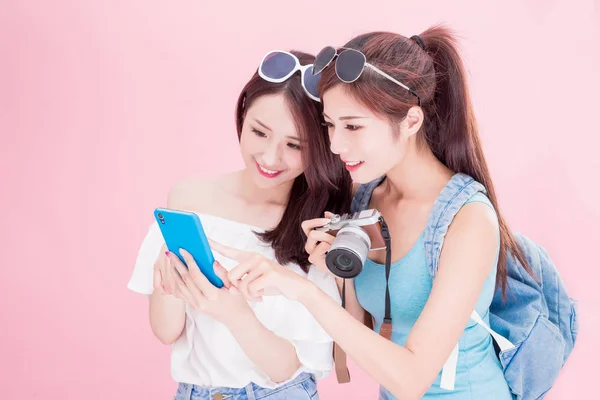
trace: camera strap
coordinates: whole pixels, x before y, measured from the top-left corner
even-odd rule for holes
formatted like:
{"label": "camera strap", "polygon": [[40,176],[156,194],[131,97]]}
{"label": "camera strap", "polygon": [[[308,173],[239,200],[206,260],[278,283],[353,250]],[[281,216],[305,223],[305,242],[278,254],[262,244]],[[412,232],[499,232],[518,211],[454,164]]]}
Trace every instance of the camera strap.
{"label": "camera strap", "polygon": [[[385,305],[385,310],[384,319],[380,331],[380,335],[391,341],[392,326],[391,309],[391,300],[389,290],[389,278],[391,270],[391,238],[388,227],[382,215],[379,220],[381,225],[381,231],[386,247],[386,255],[385,268],[386,282]],[[346,361],[346,354],[342,348],[334,341],[333,356],[335,369],[338,383],[346,383],[351,381],[350,376]],[[346,280],[343,278],[342,285],[341,306],[345,309],[346,291]]]}
{"label": "camera strap", "polygon": [[385,272],[386,280],[385,307],[384,319],[380,329],[380,334],[384,337],[389,340],[391,339],[392,330],[391,301],[389,289],[389,278],[391,270],[391,239],[388,227],[382,215],[381,217],[380,215],[381,231],[385,243],[386,249]]}
{"label": "camera strap", "polygon": [[342,285],[342,293],[341,305],[345,310],[345,302],[346,296],[345,292],[346,284],[346,280],[344,277]]}
{"label": "camera strap", "polygon": [[[351,381],[350,376],[346,361],[347,360],[345,351],[339,346],[337,342],[334,342],[333,353],[334,364],[338,383],[346,383]],[[345,310],[346,289],[345,291],[346,283],[346,279],[342,279],[342,288],[341,305]]]}

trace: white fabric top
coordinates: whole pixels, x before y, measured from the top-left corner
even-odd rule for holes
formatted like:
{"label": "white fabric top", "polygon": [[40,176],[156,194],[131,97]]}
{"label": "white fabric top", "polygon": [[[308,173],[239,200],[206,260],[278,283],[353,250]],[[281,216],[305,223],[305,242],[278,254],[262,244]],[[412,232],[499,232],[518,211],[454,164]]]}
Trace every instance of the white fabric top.
{"label": "white fabric top", "polygon": [[[205,386],[241,388],[252,382],[263,387],[274,388],[284,383],[277,384],[255,366],[244,352],[226,326],[198,311],[186,306],[186,325],[183,333],[172,346],[171,361],[171,373],[174,381]],[[264,296],[262,302],[248,302],[255,314],[265,327],[280,336],[288,339],[295,347],[302,366],[290,379],[303,372],[314,373],[318,380],[327,376],[333,368],[332,340],[302,304],[280,296]],[[261,254],[270,259],[275,260],[273,249],[258,238],[253,231],[264,232],[260,228],[210,215],[198,214],[206,234],[209,238],[228,246]],[[153,292],[153,267],[164,242],[159,226],[155,221],[151,226],[140,248],[133,273],[127,287],[136,292],[149,295]],[[307,274],[297,265],[290,263],[287,267],[306,277],[341,304],[341,300],[334,278],[312,266]],[[215,259],[221,263],[225,269],[230,270],[238,263],[214,252]]]}

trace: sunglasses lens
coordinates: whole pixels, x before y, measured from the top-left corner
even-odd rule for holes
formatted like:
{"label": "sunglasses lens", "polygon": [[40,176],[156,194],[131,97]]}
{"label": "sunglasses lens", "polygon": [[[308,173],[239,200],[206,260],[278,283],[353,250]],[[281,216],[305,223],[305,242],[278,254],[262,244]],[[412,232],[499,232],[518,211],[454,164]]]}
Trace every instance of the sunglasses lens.
{"label": "sunglasses lens", "polygon": [[272,79],[280,79],[285,77],[295,70],[296,66],[296,58],[289,54],[276,51],[268,54],[260,66],[262,74],[266,77]]}
{"label": "sunglasses lens", "polygon": [[307,92],[316,98],[319,98],[318,85],[321,78],[321,74],[313,75],[313,71],[314,67],[312,66],[305,71],[304,76],[304,86]]}
{"label": "sunglasses lens", "polygon": [[366,58],[361,52],[354,50],[345,50],[339,54],[336,63],[336,72],[340,80],[341,80],[347,83],[353,82],[359,78],[365,66]]}
{"label": "sunglasses lens", "polygon": [[336,54],[336,49],[330,46],[329,46],[322,49],[316,57],[314,64],[314,74],[320,74],[327,65],[332,61]]}

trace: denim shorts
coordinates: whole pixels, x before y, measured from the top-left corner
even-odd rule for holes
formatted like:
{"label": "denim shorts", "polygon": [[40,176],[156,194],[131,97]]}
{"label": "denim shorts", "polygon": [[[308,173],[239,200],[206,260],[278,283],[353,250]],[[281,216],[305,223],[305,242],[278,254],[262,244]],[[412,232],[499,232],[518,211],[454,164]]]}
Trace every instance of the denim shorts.
{"label": "denim shorts", "polygon": [[302,373],[294,379],[274,389],[264,388],[252,383],[242,388],[212,387],[206,387],[183,383],[179,384],[174,400],[215,400],[219,399],[226,400],[260,400],[264,399],[273,400],[319,400],[316,379],[312,374]]}

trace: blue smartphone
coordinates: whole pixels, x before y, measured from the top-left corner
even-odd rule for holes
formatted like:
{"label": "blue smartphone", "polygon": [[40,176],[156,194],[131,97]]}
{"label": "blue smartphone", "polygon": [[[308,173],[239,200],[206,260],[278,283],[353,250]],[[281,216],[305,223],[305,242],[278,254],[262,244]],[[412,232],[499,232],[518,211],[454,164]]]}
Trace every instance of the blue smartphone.
{"label": "blue smartphone", "polygon": [[159,226],[167,247],[169,251],[173,253],[188,267],[178,249],[183,249],[190,253],[201,271],[212,284],[218,288],[223,287],[224,283],[215,273],[213,267],[214,257],[207,238],[198,215],[194,213],[185,211],[163,208],[157,208],[154,212],[155,218]]}

